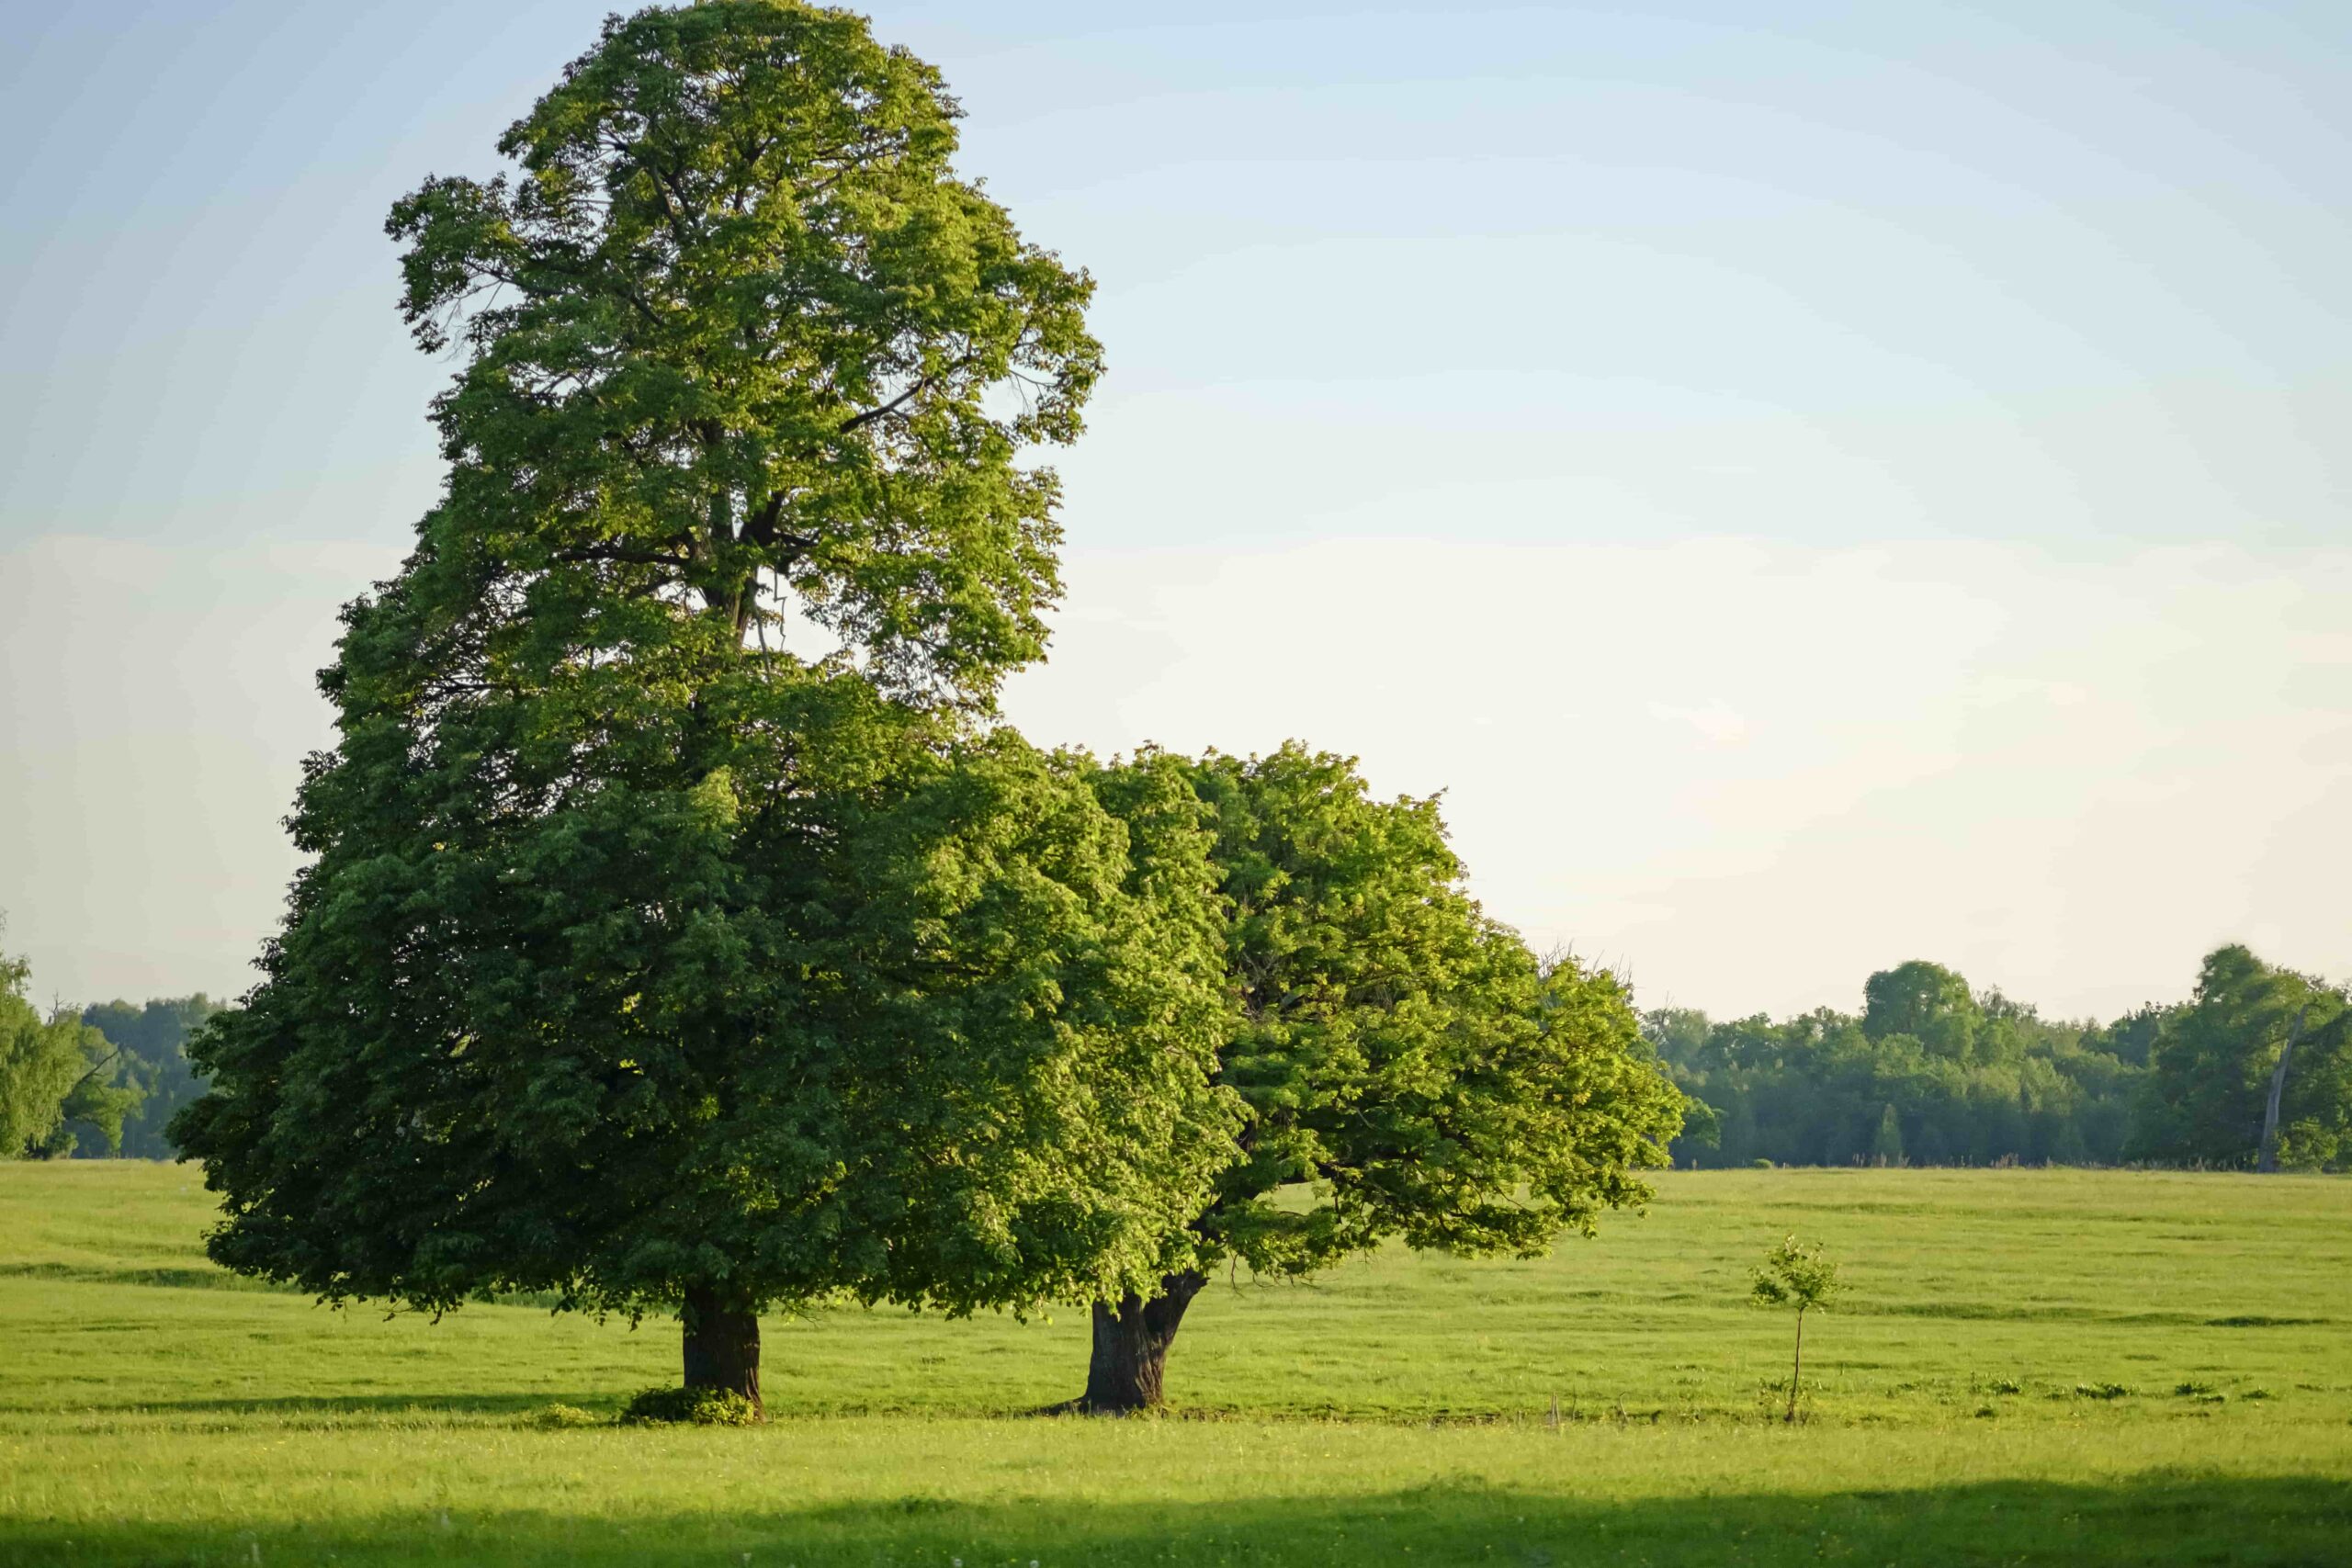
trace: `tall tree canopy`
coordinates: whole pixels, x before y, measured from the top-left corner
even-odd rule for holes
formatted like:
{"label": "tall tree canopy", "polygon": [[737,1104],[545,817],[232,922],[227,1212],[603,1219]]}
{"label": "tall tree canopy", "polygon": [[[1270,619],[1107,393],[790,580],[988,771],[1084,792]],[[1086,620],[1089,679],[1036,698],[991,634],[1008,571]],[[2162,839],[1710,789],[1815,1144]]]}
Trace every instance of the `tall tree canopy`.
{"label": "tall tree canopy", "polygon": [[[1218,1076],[1248,1106],[1228,1165],[1170,1250],[1159,1288],[1106,1296],[1094,1308],[1094,1345],[1083,1404],[1102,1410],[1150,1405],[1162,1398],[1165,1356],[1190,1302],[1221,1263],[1278,1277],[1305,1277],[1388,1239],[1459,1253],[1537,1255],[1566,1226],[1589,1232],[1600,1211],[1646,1198],[1637,1169],[1661,1162],[1684,1101],[1660,1075],[1623,990],[1612,976],[1566,962],[1546,965],[1467,896],[1434,800],[1375,800],[1350,761],[1292,745],[1261,759],[1215,755],[1180,764],[1215,831],[1227,974],[1240,1002],[1217,1055]],[[1097,774],[1097,787],[1112,808],[1134,821],[1172,760],[1152,753]]]}
{"label": "tall tree canopy", "polygon": [[786,604],[817,623],[887,690],[984,701],[1001,673],[1043,650],[1042,609],[1057,592],[1054,474],[1017,461],[1023,447],[1073,438],[1102,360],[1082,317],[1091,281],[1022,239],[1004,210],[951,168],[958,110],[934,70],[902,50],[879,46],[857,15],[777,0],[712,0],[607,22],[604,40],[501,140],[515,178],[433,178],[394,207],[389,231],[406,243],[404,312],[428,350],[462,335],[469,363],[434,408],[450,466],[447,502],[426,522],[422,547],[443,620],[437,684],[452,695],[516,657],[537,663],[628,645],[646,602],[703,609],[707,637],[731,646]]}
{"label": "tall tree canopy", "polygon": [[[426,348],[461,336],[466,363],[436,407],[450,479],[401,575],[349,608],[338,660],[321,679],[338,709],[338,747],[311,760],[291,825],[307,854],[259,987],[196,1045],[211,1087],[174,1124],[227,1200],[215,1258],[338,1298],[370,1294],[438,1310],[486,1291],[532,1288],[599,1310],[682,1309],[686,1382],[758,1395],[757,1309],[832,1290],[950,1309],[1117,1295],[1158,1280],[1167,1237],[1197,1210],[1230,1145],[1234,1100],[1209,1079],[1227,1010],[1205,831],[1181,775],[1141,773],[1114,819],[1080,761],[1046,756],[982,722],[1001,673],[1039,651],[1054,574],[1051,473],[1015,461],[1024,446],[1071,437],[1100,358],[1080,315],[1089,282],[1020,239],[1004,212],[951,169],[956,107],[932,70],[837,10],[722,0],[619,19],[501,144],[522,166],[514,180],[434,179],[396,207],[411,319]],[[786,649],[794,615],[820,626],[835,651]]]}

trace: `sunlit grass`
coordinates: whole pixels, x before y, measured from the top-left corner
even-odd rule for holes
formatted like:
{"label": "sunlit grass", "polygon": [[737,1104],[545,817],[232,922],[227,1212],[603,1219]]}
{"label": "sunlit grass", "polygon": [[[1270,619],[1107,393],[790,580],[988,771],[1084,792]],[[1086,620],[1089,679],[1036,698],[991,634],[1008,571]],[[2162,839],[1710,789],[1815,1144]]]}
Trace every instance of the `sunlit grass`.
{"label": "sunlit grass", "polygon": [[[437,1323],[229,1284],[199,1255],[209,1201],[185,1168],[88,1163],[0,1167],[0,1562],[407,1562],[902,1563],[1406,1561],[1442,1562],[2333,1562],[2352,1552],[2352,1183],[2321,1179],[2055,1172],[1724,1172],[1662,1177],[1658,1202],[1538,1263],[1469,1263],[1391,1253],[1301,1287],[1234,1282],[1196,1303],[1170,1365],[1179,1419],[1103,1422],[1023,1415],[1074,1393],[1084,1372],[1082,1314],[1024,1325],[831,1309],[767,1325],[768,1427],[754,1431],[536,1430],[529,1414],[557,1401],[609,1416],[631,1392],[675,1378],[675,1325],[603,1323],[519,1306],[471,1306]],[[1807,1422],[1790,1431],[1772,1422],[1789,1324],[1743,1304],[1748,1266],[1790,1230],[1825,1241],[1844,1262],[1849,1294],[1807,1329]]]}

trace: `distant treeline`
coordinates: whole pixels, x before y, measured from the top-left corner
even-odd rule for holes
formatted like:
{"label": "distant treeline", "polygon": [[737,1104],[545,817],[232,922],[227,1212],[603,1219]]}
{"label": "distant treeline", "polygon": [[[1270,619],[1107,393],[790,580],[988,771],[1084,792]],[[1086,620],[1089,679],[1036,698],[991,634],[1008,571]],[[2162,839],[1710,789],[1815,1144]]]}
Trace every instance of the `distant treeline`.
{"label": "distant treeline", "polygon": [[1667,1008],[1645,1015],[1645,1032],[1674,1079],[1697,1104],[1671,1151],[1682,1166],[1832,1165],[2154,1164],[2237,1168],[2256,1166],[2269,1128],[2273,1160],[2281,1168],[2339,1169],[2352,1165],[2352,1013],[2341,987],[2267,964],[2235,944],[2206,956],[2192,999],[2170,1007],[2146,1006],[2110,1023],[2052,1021],[1996,991],[1974,992],[1959,974],[1933,963],[1911,962],[1869,977],[1860,1015],[1824,1009],[1776,1022],[1763,1016],[1719,1022],[1696,1010]]}
{"label": "distant treeline", "polygon": [[[1931,963],[1911,962],[1870,976],[1859,1015],[1823,1009],[1776,1022],[1763,1016],[1715,1022],[1698,1010],[1667,1008],[1645,1014],[1645,1032],[1673,1079],[1695,1103],[1672,1152],[1678,1165],[1709,1168],[1753,1165],[2156,1165],[2248,1168],[2258,1163],[2274,1079],[2279,1089],[2273,1156],[2281,1168],[2352,1168],[2352,1012],[2342,987],[2268,964],[2235,944],[2207,955],[2190,1001],[2141,1009],[2109,1023],[2052,1021],[1996,991],[1975,992],[1957,972]],[[200,995],[143,1002],[111,1001],[83,1010],[78,1032],[81,1088],[52,1131],[15,1153],[172,1158],[164,1128],[200,1087],[185,1043],[220,1005]]]}

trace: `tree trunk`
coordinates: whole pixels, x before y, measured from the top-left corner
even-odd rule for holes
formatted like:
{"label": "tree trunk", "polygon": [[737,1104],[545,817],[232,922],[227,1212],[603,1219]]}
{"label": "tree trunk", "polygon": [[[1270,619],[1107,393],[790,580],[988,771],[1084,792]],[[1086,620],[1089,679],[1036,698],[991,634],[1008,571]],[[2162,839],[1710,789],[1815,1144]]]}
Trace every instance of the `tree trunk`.
{"label": "tree trunk", "polygon": [[1801,1309],[1797,1314],[1794,1355],[1790,1395],[1784,1421],[1792,1424],[1795,1418],[1802,1368],[1802,1336],[1804,1313]]}
{"label": "tree trunk", "polygon": [[1207,1281],[1199,1272],[1189,1270],[1164,1278],[1160,1295],[1148,1302],[1130,1292],[1119,1303],[1096,1303],[1092,1309],[1092,1348],[1086,1388],[1079,1406],[1093,1412],[1120,1412],[1156,1408],[1164,1403],[1163,1375],[1167,1354],[1189,1303]]}
{"label": "tree trunk", "polygon": [[685,1293],[683,1316],[683,1382],[686,1388],[708,1388],[738,1393],[748,1399],[763,1421],[764,1412],[760,1385],[760,1330],[756,1312],[726,1306],[717,1292],[706,1287],[691,1287]]}
{"label": "tree trunk", "polygon": [[2268,1091],[2257,1161],[2257,1171],[2274,1174],[2277,1170],[2277,1141],[2284,1092],[2290,1062],[2301,1036],[2309,1008],[2308,1002],[2298,1013],[2273,1072]]}

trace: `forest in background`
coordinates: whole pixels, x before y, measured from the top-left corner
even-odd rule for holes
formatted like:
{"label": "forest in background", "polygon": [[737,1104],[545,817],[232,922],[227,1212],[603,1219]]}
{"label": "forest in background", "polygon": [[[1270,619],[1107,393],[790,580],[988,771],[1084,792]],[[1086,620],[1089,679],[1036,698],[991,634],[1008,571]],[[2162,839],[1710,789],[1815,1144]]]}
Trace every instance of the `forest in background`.
{"label": "forest in background", "polygon": [[203,1081],[187,1056],[186,1045],[197,1030],[221,1008],[201,992],[187,997],[150,999],[142,1004],[119,999],[85,1008],[81,1022],[98,1031],[120,1055],[120,1080],[139,1090],[139,1104],[124,1120],[119,1153],[126,1157],[165,1159],[175,1155],[164,1132],[176,1110],[201,1092]]}
{"label": "forest in background", "polygon": [[178,1109],[201,1092],[202,1081],[187,1055],[189,1039],[222,1008],[202,993],[136,1003],[119,999],[81,1009],[56,1007],[45,1019],[28,998],[28,965],[0,954],[0,1158],[118,1156],[151,1159],[175,1157],[164,1130]]}
{"label": "forest in background", "polygon": [[[1645,1014],[1645,1034],[1691,1107],[1672,1151],[1677,1166],[1704,1168],[1756,1165],[1836,1166],[2146,1165],[2250,1168],[2257,1163],[2273,1080],[2287,1055],[2276,1122],[2276,1164],[2289,1169],[2352,1168],[2352,1011],[2342,986],[2265,963],[2244,945],[2209,953],[2188,1001],[2143,1007],[2109,1022],[2052,1020],[1994,989],[1976,991],[1954,970],[1916,960],[1870,976],[1858,1014],[1823,1008],[1776,1021],[1763,1015],[1718,1021],[1693,1009],[1662,1008]],[[202,993],[136,1002],[117,999],[41,1020],[19,994],[0,1050],[0,1100],[20,1101],[65,1089],[48,1118],[16,1107],[25,1126],[9,1155],[173,1158],[164,1130],[175,1111],[201,1090],[186,1043],[221,1006]],[[28,1067],[37,1032],[51,1034],[51,1058],[79,1064],[37,1086]]]}
{"label": "forest in background", "polygon": [[2152,1165],[2245,1168],[2261,1162],[2266,1126],[2273,1130],[2273,1159],[2280,1168],[2338,1169],[2352,1164],[2352,1016],[2343,987],[2267,964],[2235,943],[2207,954],[2188,1001],[2143,1007],[2109,1023],[2052,1020],[1996,990],[1976,991],[1954,970],[1918,960],[1869,976],[1859,1014],[1825,1008],[1777,1021],[1762,1015],[1720,1022],[1695,1010],[1665,1008],[1645,1014],[1645,1032],[1674,1081],[1695,1104],[1672,1148],[1677,1165]]}

